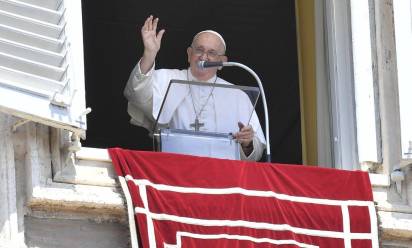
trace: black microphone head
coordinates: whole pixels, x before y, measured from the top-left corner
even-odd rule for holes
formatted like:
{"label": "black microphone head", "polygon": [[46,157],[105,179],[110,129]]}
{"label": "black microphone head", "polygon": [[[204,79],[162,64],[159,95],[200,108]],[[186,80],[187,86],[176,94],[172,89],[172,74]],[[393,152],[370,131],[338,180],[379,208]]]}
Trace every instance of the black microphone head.
{"label": "black microphone head", "polygon": [[199,61],[198,63],[198,67],[202,69],[213,67],[220,67],[224,66],[222,61]]}

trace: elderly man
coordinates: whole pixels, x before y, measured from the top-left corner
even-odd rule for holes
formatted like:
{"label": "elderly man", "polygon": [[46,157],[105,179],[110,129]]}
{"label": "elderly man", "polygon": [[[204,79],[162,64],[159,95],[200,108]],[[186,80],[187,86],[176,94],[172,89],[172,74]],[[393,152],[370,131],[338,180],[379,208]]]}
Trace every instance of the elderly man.
{"label": "elderly man", "polygon": [[[146,20],[141,30],[141,34],[144,45],[143,55],[131,74],[126,86],[124,93],[128,101],[128,113],[132,117],[131,122],[136,125],[142,126],[149,130],[153,127],[154,121],[166,92],[170,79],[197,81],[210,83],[231,84],[216,76],[217,68],[211,68],[203,69],[198,66],[199,61],[228,61],[225,54],[226,44],[222,36],[216,32],[211,30],[202,31],[194,36],[191,46],[187,48],[189,68],[185,70],[165,69],[154,70],[156,56],[160,49],[162,40],[165,30],[156,31],[159,19],[150,15]],[[231,119],[227,116],[216,116],[223,114],[216,108],[223,102],[216,103],[218,92],[214,91],[214,87],[200,87],[196,88],[192,87],[188,89],[189,94],[184,95],[177,106],[173,111],[173,117],[170,124],[173,128],[188,129],[194,126],[193,122],[198,124],[201,119],[202,123],[201,131],[218,131],[220,124],[215,123],[218,118],[235,123],[229,123],[230,129],[236,128],[238,130],[230,130],[241,145],[240,154],[242,160],[260,160],[265,146],[265,141],[259,121],[254,111],[250,120],[250,125],[245,125],[240,122],[242,116],[235,116]],[[224,128],[226,132],[229,128]]]}

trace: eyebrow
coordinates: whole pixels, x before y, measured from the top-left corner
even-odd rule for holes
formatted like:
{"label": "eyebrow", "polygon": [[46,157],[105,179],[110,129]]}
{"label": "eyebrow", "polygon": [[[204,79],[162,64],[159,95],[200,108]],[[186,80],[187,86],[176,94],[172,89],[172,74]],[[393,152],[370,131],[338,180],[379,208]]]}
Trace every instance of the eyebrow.
{"label": "eyebrow", "polygon": [[193,48],[197,49],[201,49],[200,48],[204,50],[211,51],[218,51],[215,49],[206,49],[205,47],[201,46],[196,46]]}
{"label": "eyebrow", "polygon": [[201,45],[195,46],[197,45],[192,44],[192,47],[196,49],[197,49],[201,48],[207,51],[211,51],[221,54],[225,54],[225,51],[221,52],[220,53],[219,49],[210,49],[206,50],[207,49],[203,46]]}

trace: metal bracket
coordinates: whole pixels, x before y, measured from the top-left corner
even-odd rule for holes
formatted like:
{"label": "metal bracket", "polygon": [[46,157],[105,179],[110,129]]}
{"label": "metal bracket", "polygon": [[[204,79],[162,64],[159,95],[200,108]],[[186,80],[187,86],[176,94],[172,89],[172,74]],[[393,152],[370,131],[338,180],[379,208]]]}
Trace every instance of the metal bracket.
{"label": "metal bracket", "polygon": [[89,107],[88,106],[85,110],[80,113],[78,119],[80,119],[84,116],[85,116],[91,112],[93,110]]}
{"label": "metal bracket", "polygon": [[32,120],[24,119],[20,119],[22,120],[18,120],[12,127],[12,132],[16,132],[18,127],[19,127],[31,121]]}
{"label": "metal bracket", "polygon": [[404,154],[406,157],[406,159],[412,159],[412,141],[409,141],[409,143],[408,152],[404,153]]}
{"label": "metal bracket", "polygon": [[[51,100],[51,104],[61,107],[67,108],[71,106],[75,95],[77,92],[76,88],[72,93],[71,96],[67,96],[62,94],[59,92],[55,92]],[[67,85],[69,82],[69,81],[65,84]]]}
{"label": "metal bracket", "polygon": [[396,189],[398,194],[401,195],[402,191],[402,181],[406,180],[405,179],[405,173],[401,170],[403,169],[398,168],[393,170],[390,176],[391,180],[391,181],[395,183]]}
{"label": "metal bracket", "polygon": [[412,141],[409,141],[409,143],[408,152],[403,153],[404,156],[401,162],[400,166],[401,168],[405,168],[409,166],[412,166]]}
{"label": "metal bracket", "polygon": [[81,147],[81,144],[80,139],[78,134],[74,133],[72,133],[71,136],[71,141],[69,146],[68,147],[68,153],[65,162],[67,165],[69,161],[72,160],[73,165],[75,161],[75,156],[76,152],[80,151]]}

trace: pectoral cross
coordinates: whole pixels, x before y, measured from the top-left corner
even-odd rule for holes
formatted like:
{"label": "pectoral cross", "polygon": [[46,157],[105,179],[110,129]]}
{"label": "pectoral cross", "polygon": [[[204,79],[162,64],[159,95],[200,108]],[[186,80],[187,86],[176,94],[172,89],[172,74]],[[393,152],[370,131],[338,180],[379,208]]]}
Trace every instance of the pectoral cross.
{"label": "pectoral cross", "polygon": [[194,131],[199,131],[201,126],[202,128],[204,125],[204,123],[200,123],[198,119],[199,118],[195,118],[195,122],[191,124],[190,123],[190,127],[194,128],[196,130]]}

